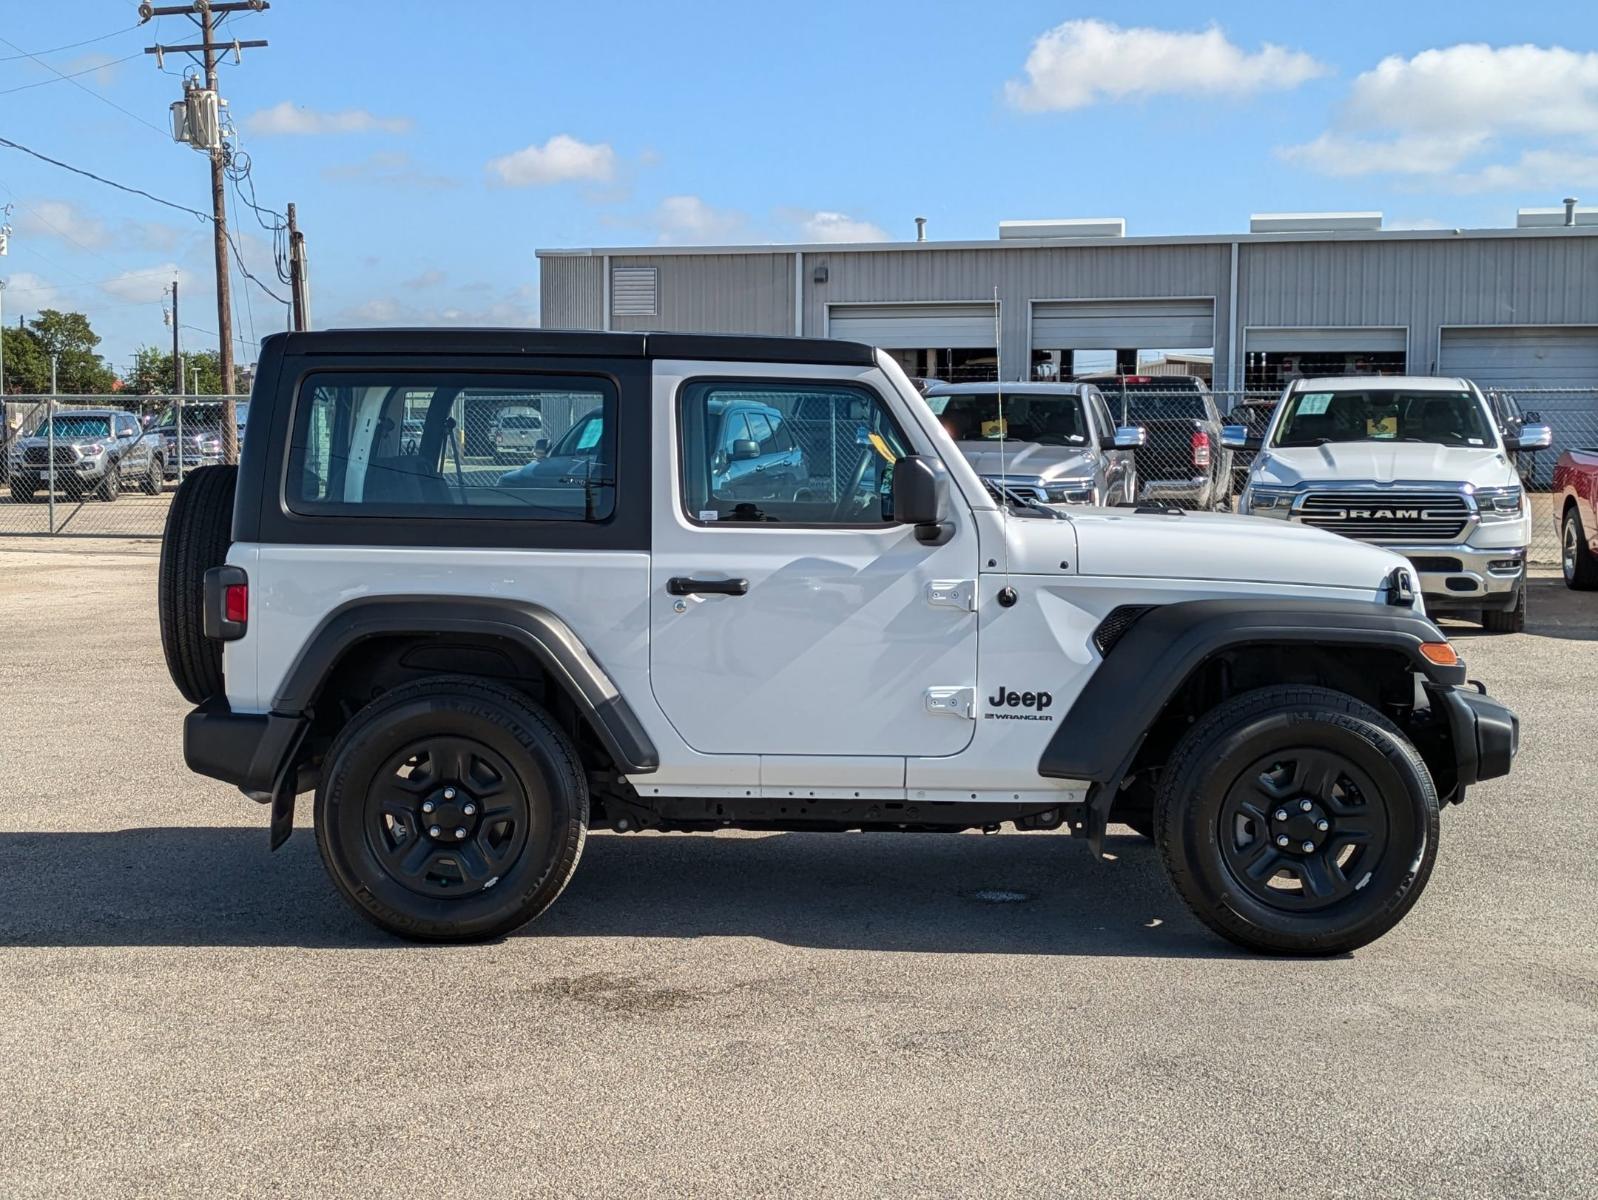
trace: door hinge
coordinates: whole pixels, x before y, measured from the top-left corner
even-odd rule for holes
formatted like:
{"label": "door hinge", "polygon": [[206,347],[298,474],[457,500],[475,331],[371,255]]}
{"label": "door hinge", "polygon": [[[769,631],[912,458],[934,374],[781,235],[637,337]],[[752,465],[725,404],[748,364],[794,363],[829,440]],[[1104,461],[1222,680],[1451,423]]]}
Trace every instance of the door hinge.
{"label": "door hinge", "polygon": [[973,687],[935,686],[927,689],[925,695],[925,705],[928,712],[949,715],[975,720],[975,691]]}
{"label": "door hinge", "polygon": [[972,612],[976,611],[976,580],[932,580],[926,584],[926,594],[928,603],[933,606],[951,607]]}

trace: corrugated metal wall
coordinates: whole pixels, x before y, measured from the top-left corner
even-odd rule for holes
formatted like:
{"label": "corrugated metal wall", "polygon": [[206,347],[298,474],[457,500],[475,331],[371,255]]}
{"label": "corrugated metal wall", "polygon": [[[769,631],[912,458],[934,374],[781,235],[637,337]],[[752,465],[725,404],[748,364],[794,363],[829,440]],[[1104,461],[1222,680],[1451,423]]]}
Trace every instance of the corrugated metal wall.
{"label": "corrugated metal wall", "polygon": [[599,329],[603,327],[603,259],[598,256],[576,255],[551,255],[540,257],[540,323],[546,329]]}
{"label": "corrugated metal wall", "polygon": [[791,334],[794,330],[793,305],[793,256],[791,252],[766,254],[708,255],[612,256],[611,267],[654,266],[658,268],[659,315],[652,317],[613,317],[612,330],[704,331],[763,334]]}

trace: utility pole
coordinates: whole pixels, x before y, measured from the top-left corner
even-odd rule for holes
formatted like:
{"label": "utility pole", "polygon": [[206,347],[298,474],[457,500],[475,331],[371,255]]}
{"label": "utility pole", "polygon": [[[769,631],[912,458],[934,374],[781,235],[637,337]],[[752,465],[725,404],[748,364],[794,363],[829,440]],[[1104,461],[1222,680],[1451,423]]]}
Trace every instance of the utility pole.
{"label": "utility pole", "polygon": [[[3,300],[5,285],[4,280],[0,280],[0,446],[6,442],[7,428],[5,422],[6,414],[4,404],[4,373]],[[13,206],[7,204],[0,211],[0,257],[6,257],[9,253],[9,240],[13,230],[8,221]]]}
{"label": "utility pole", "polygon": [[[216,291],[219,339],[219,358],[224,396],[221,433],[225,463],[237,462],[237,435],[231,307],[225,191],[227,148],[218,130],[214,145],[196,147],[207,149],[210,157]],[[138,12],[143,23],[156,16],[185,15],[197,21],[203,36],[200,44],[146,47],[145,53],[157,55],[158,65],[166,53],[200,53],[203,57],[205,92],[220,102],[217,70],[219,54],[231,48],[237,54],[243,48],[266,47],[266,41],[216,43],[213,17],[239,11],[263,11],[271,6],[264,0],[239,0],[220,4],[210,0],[194,0],[192,4],[157,7],[141,2]]]}
{"label": "utility pole", "polygon": [[309,330],[309,301],[304,236],[298,228],[295,203],[288,203],[287,208],[287,223],[289,242],[289,266],[291,282],[291,328],[295,331]]}

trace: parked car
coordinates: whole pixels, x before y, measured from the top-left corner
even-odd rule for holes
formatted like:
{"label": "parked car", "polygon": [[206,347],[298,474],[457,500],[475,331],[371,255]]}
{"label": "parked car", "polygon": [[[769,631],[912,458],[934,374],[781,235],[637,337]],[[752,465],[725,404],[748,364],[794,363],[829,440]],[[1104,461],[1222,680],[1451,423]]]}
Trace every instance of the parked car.
{"label": "parked car", "polygon": [[162,491],[164,459],[159,440],[147,434],[133,414],[115,409],[60,409],[29,436],[15,439],[10,450],[10,489],[13,501],[29,502],[38,490],[51,487],[51,446],[54,450],[55,489],[74,499],[92,495],[104,501],[116,501],[124,486],[136,486],[151,496]]}
{"label": "parked car", "polygon": [[1567,450],[1557,460],[1553,477],[1552,510],[1559,529],[1563,577],[1568,587],[1578,590],[1598,590],[1598,447]]}
{"label": "parked car", "polygon": [[[179,419],[177,406],[168,405],[148,432],[160,441],[165,479],[177,479],[181,467],[184,473],[202,466],[224,463],[224,447],[222,435],[224,407],[220,401],[184,401],[181,406],[182,447],[178,445]],[[241,398],[235,402],[236,436],[238,444],[242,449],[250,401]]]}
{"label": "parked car", "polygon": [[1525,566],[1532,525],[1524,489],[1507,453],[1550,446],[1552,432],[1544,425],[1523,424],[1518,438],[1504,438],[1479,388],[1459,377],[1348,376],[1297,380],[1289,384],[1263,439],[1236,425],[1226,431],[1229,446],[1258,451],[1239,511],[1299,522],[1388,547],[1406,556],[1416,569],[1428,609],[1472,615],[1492,632],[1517,632],[1524,627],[1526,609]]}
{"label": "parked car", "polygon": [[938,384],[924,398],[973,468],[982,476],[1019,497],[1040,504],[1114,505],[1133,502],[1137,496],[1135,454],[1145,435],[1140,429],[1116,427],[1100,391],[1091,384],[1076,383]]}
{"label": "parked car", "polygon": [[[1245,400],[1233,406],[1226,416],[1226,424],[1245,427],[1251,437],[1263,437],[1277,406],[1279,397],[1273,396],[1268,399],[1255,399]],[[1245,488],[1249,471],[1256,453],[1249,451],[1233,451],[1233,496],[1240,496]]]}
{"label": "parked car", "polygon": [[[400,937],[448,943],[500,937],[544,912],[572,878],[591,827],[616,831],[1034,829],[1079,836],[1097,852],[1113,813],[1156,830],[1171,883],[1198,918],[1223,937],[1269,954],[1343,954],[1391,930],[1421,895],[1437,858],[1441,806],[1510,769],[1519,741],[1515,715],[1466,682],[1464,662],[1415,602],[1410,565],[1385,549],[1299,527],[1220,516],[1016,505],[984,484],[888,354],[861,344],[797,338],[454,329],[271,334],[264,342],[244,463],[199,469],[177,491],[165,529],[158,604],[168,671],[194,707],[183,724],[185,763],[269,803],[272,846],[292,834],[297,793],[313,790],[317,847],[336,889],[362,916]],[[525,507],[515,495],[471,503],[472,475],[395,453],[405,405],[448,412],[463,376],[490,371],[507,394],[562,390],[588,414],[534,473],[563,470],[585,452],[607,465],[604,484],[583,470],[544,479],[570,502]],[[718,455],[740,462],[769,410],[831,430],[830,448],[863,453],[816,465],[803,492],[765,507],[720,494]]]}
{"label": "parked car", "polygon": [[1224,422],[1210,392],[1202,380],[1193,376],[1106,375],[1086,377],[1081,381],[1097,385],[1122,426],[1144,427],[1147,440],[1135,453],[1139,500],[1192,509],[1224,510],[1230,507],[1232,492],[1232,452],[1222,448],[1220,435]]}
{"label": "parked car", "polygon": [[492,434],[492,452],[497,461],[513,460],[522,463],[527,462],[534,454],[549,449],[542,414],[530,411],[505,413],[496,418]]}

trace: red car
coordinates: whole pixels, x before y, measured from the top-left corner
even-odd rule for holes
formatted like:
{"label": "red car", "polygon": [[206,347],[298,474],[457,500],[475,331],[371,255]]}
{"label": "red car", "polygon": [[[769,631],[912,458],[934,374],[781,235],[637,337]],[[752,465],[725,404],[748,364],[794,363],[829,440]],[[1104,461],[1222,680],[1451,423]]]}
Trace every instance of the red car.
{"label": "red car", "polygon": [[1559,523],[1563,572],[1567,586],[1580,590],[1598,590],[1598,448],[1568,450],[1558,458],[1553,479],[1553,509]]}

